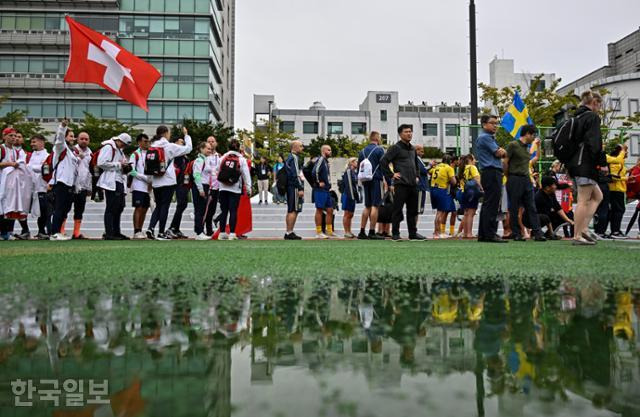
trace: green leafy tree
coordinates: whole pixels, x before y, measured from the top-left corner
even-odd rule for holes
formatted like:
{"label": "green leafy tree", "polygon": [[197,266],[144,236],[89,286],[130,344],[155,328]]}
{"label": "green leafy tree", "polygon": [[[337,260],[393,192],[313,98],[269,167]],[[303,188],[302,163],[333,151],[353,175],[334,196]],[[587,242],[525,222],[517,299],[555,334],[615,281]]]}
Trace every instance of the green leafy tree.
{"label": "green leafy tree", "polygon": [[37,122],[28,121],[26,118],[27,113],[21,110],[15,110],[5,114],[3,117],[0,117],[0,127],[3,128],[11,126],[21,133],[25,137],[25,142],[29,143],[29,138],[36,134],[48,135],[52,133],[47,131]]}
{"label": "green leafy tree", "polygon": [[270,163],[274,163],[279,155],[286,157],[290,150],[290,145],[293,140],[298,140],[294,134],[282,131],[278,128],[280,120],[268,121],[265,125],[254,125],[252,130],[241,129],[237,131],[239,137],[248,138],[254,145],[254,156],[265,157]]}
{"label": "green leafy tree", "polygon": [[330,136],[325,138],[319,136],[312,140],[310,144],[306,148],[306,152],[311,156],[316,156],[320,155],[321,147],[324,145],[329,145],[332,149],[332,157],[341,157],[345,158],[352,157],[357,157],[359,152],[366,146],[367,142],[360,143],[348,136]]}
{"label": "green leafy tree", "polygon": [[217,143],[217,152],[222,154],[227,152],[229,140],[234,137],[234,132],[233,127],[226,126],[224,123],[214,123],[210,121],[201,121],[190,119],[184,119],[181,124],[174,124],[171,128],[171,137],[182,137],[182,126],[186,127],[193,141],[193,150],[190,156],[194,157],[197,153],[197,145],[201,142],[206,141],[209,136],[215,136]]}
{"label": "green leafy tree", "polygon": [[112,119],[101,119],[96,117],[90,113],[85,112],[83,121],[79,123],[70,123],[69,128],[73,130],[77,134],[83,131],[88,133],[90,138],[90,148],[94,150],[99,149],[102,142],[122,133],[127,133],[133,138],[133,142],[129,148],[135,148],[135,138],[143,131],[140,129],[136,129],[135,125],[131,125]]}

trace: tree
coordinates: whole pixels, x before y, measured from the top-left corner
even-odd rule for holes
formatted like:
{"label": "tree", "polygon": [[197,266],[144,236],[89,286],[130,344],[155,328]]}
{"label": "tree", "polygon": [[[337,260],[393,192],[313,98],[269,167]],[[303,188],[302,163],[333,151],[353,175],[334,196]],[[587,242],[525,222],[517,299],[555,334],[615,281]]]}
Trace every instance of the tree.
{"label": "tree", "polygon": [[330,136],[326,138],[319,136],[313,140],[306,148],[307,153],[311,156],[316,156],[320,155],[321,147],[324,145],[329,145],[332,149],[332,157],[342,157],[346,158],[353,157],[357,157],[359,153],[366,145],[366,143],[360,143],[347,136]]}
{"label": "tree", "polygon": [[84,119],[80,124],[70,123],[69,128],[73,130],[76,135],[83,131],[89,134],[90,140],[90,147],[94,150],[100,148],[101,143],[114,137],[122,133],[128,133],[133,139],[131,147],[135,146],[135,138],[143,131],[140,129],[136,129],[135,125],[131,125],[112,119],[101,119],[96,117],[90,113],[84,111]]}
{"label": "tree", "polygon": [[[557,79],[548,87],[541,88],[543,75],[536,75],[532,81],[529,92],[523,99],[526,106],[532,119],[537,126],[555,126],[556,122],[555,116],[559,113],[568,108],[577,106],[579,100],[574,96],[569,94],[565,96],[561,95],[556,91],[562,79]],[[481,99],[491,103],[491,107],[482,110],[486,113],[494,114],[500,117],[504,116],[512,103],[515,91],[522,92],[522,88],[519,86],[500,88],[492,87],[482,83],[479,86],[482,91]],[[504,147],[513,139],[509,133],[500,127],[496,135],[496,139],[500,146]]]}
{"label": "tree", "polygon": [[0,117],[0,126],[2,128],[11,126],[21,133],[27,143],[32,136],[36,134],[40,134],[45,136],[51,134],[52,132],[45,131],[38,122],[31,122],[26,120],[27,113],[21,110],[15,110],[10,112],[9,112],[2,117]]}
{"label": "tree", "polygon": [[258,126],[254,122],[253,130],[242,129],[237,131],[238,136],[249,138],[255,146],[254,152],[254,156],[265,157],[271,163],[275,162],[278,156],[281,155],[285,158],[289,152],[291,142],[298,139],[291,133],[282,131],[278,128],[279,124],[279,120],[268,121],[265,125]]}
{"label": "tree", "polygon": [[193,141],[194,150],[192,152],[194,157],[197,152],[197,143],[204,141],[210,136],[215,136],[217,143],[217,152],[221,154],[227,152],[229,140],[234,137],[234,132],[233,127],[226,126],[224,123],[214,123],[210,121],[201,121],[190,119],[184,119],[180,125],[174,124],[171,129],[171,137],[182,137],[182,126],[186,127]]}

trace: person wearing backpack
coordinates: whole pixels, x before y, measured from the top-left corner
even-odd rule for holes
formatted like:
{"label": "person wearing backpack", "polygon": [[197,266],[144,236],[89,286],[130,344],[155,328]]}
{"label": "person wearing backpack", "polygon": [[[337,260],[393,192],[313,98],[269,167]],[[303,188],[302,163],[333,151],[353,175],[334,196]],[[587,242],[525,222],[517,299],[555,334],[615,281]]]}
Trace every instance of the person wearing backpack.
{"label": "person wearing backpack", "polygon": [[[174,166],[176,173],[176,180],[177,184],[175,193],[176,197],[176,206],[173,218],[169,228],[166,233],[171,239],[186,239],[186,237],[180,230],[181,223],[184,212],[188,206],[188,196],[191,190],[190,181],[185,176],[185,171],[189,162],[186,156],[179,156],[174,159]],[[183,138],[178,138],[173,142],[181,146],[185,144]]]}
{"label": "person wearing backpack", "polygon": [[[312,173],[313,181],[312,185],[313,189],[313,194],[312,194],[316,209],[315,217],[316,235],[316,239],[324,239],[336,237],[334,233],[332,225],[334,201],[332,199],[330,193],[331,188],[330,175],[330,170],[328,160],[332,152],[330,145],[323,145],[321,148],[321,154],[314,164]],[[322,228],[323,212],[326,211],[327,234],[323,233]]]}
{"label": "person wearing backpack", "polygon": [[598,185],[599,167],[607,166],[606,155],[603,150],[603,146],[601,134],[601,120],[598,113],[602,105],[602,97],[598,94],[587,90],[581,97],[581,104],[575,114],[575,142],[579,144],[577,152],[570,158],[567,164],[568,169],[578,189],[578,200],[575,212],[575,220],[573,245],[596,245],[596,240],[588,233],[588,226],[603,198],[603,194]]}
{"label": "person wearing backpack", "polygon": [[194,231],[196,235],[196,240],[211,240],[210,236],[204,233],[205,227],[204,220],[205,212],[207,205],[210,188],[211,178],[211,165],[208,161],[208,157],[211,155],[212,151],[211,145],[206,142],[201,142],[198,147],[199,153],[196,159],[190,163],[190,175],[192,179],[191,189],[195,215],[194,218]]}
{"label": "person wearing backpack", "polygon": [[104,190],[106,202],[104,217],[105,234],[103,236],[103,240],[129,240],[129,238],[121,233],[120,220],[125,206],[126,186],[126,178],[131,169],[129,162],[122,150],[131,143],[131,138],[129,134],[125,133],[121,133],[120,135],[103,142],[98,156],[97,167],[102,171],[98,181],[97,185]]}
{"label": "person wearing backpack", "polygon": [[[222,157],[217,175],[219,183],[220,191],[219,195],[221,208],[221,213],[219,219],[219,223],[221,232],[219,240],[237,240],[235,231],[237,220],[238,208],[242,191],[244,186],[247,191],[251,190],[251,176],[248,164],[245,158],[240,151],[240,142],[236,139],[232,139],[229,144],[229,151]],[[229,234],[226,233],[227,219],[229,223]]]}
{"label": "person wearing backpack", "polygon": [[78,135],[75,147],[79,158],[79,162],[77,174],[73,192],[74,224],[72,239],[79,240],[86,239],[81,233],[81,225],[86,205],[87,197],[92,193],[92,174],[90,170],[90,166],[92,159],[92,152],[89,147],[90,137],[87,132],[82,131]]}
{"label": "person wearing backpack", "polygon": [[146,239],[146,235],[142,231],[147,212],[150,207],[150,192],[152,177],[144,175],[145,167],[146,154],[150,144],[149,136],[141,132],[136,139],[139,148],[130,155],[129,162],[132,168],[129,174],[130,180],[130,187],[132,195],[132,205],[134,209],[133,218],[134,234],[132,239],[141,240]]}
{"label": "person wearing backpack", "polygon": [[[286,175],[286,191],[287,207],[285,240],[301,240],[302,238],[294,233],[294,229],[297,218],[302,209],[304,202],[304,186],[303,177],[301,171],[301,154],[304,148],[301,141],[296,140],[291,142],[291,152],[286,161],[284,168]],[[281,182],[282,176],[281,174],[277,182]]]}
{"label": "person wearing backpack", "polygon": [[272,173],[273,181],[272,191],[273,195],[273,200],[274,204],[279,205],[285,202],[285,197],[279,192],[279,188],[277,184],[277,179],[279,171],[284,168],[284,160],[282,155],[278,155],[277,162],[274,164]]}
{"label": "person wearing backpack", "polygon": [[[379,132],[372,131],[370,135],[369,140],[369,144],[359,153],[358,160],[358,178],[363,187],[364,201],[365,207],[362,214],[360,232],[357,239],[363,239],[380,240],[380,237],[376,235],[375,228],[377,221],[379,207],[382,205],[384,191],[383,184],[383,174],[379,167],[380,161],[384,155],[384,150],[381,145],[381,136]],[[367,236],[366,232],[367,223],[369,223],[369,232]]]}
{"label": "person wearing backpack", "polygon": [[343,228],[345,232],[344,237],[347,239],[352,239],[356,237],[352,232],[351,227],[356,205],[359,199],[358,192],[357,172],[358,164],[357,158],[350,158],[342,177],[340,191],[342,195],[341,199],[342,207],[344,212],[343,219]]}
{"label": "person wearing backpack", "polygon": [[52,233],[51,240],[66,241],[72,239],[62,232],[63,224],[71,208],[73,201],[73,189],[76,179],[80,160],[75,147],[75,134],[69,127],[66,119],[61,122],[55,137],[53,148],[53,155],[51,163],[51,168],[52,176],[50,184],[52,185],[54,197],[54,207],[52,223]]}
{"label": "person wearing backpack", "polygon": [[[186,126],[182,128],[185,144],[181,145],[169,142],[170,132],[167,126],[161,125],[156,130],[156,134],[152,140],[151,146],[147,151],[145,162],[145,175],[151,175],[154,198],[156,205],[152,215],[148,229],[146,233],[148,239],[165,241],[171,239],[165,232],[166,224],[173,195],[177,184],[175,168],[173,164],[173,160],[180,156],[186,155],[192,151],[192,141],[189,135]],[[159,223],[159,233],[156,237],[154,230]]]}
{"label": "person wearing backpack", "polygon": [[42,165],[49,155],[45,147],[45,139],[41,134],[37,134],[31,137],[31,147],[32,151],[31,156],[27,165],[31,172],[36,193],[38,194],[38,198],[40,210],[40,215],[37,220],[38,228],[38,234],[34,237],[39,240],[48,240],[51,233],[51,209],[48,201],[46,197],[48,187],[47,183],[42,177]]}

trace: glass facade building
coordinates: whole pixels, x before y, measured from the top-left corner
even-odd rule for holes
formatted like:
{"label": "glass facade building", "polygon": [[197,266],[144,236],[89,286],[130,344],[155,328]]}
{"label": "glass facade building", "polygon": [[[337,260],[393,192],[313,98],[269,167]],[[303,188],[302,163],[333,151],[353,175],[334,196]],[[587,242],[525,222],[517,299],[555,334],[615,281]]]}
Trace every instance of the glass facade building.
{"label": "glass facade building", "polygon": [[[185,118],[218,121],[233,125],[234,72],[235,0],[44,0],[34,1],[24,0],[0,1],[0,95],[9,98],[0,105],[0,114],[19,109],[26,111],[29,119],[51,124],[64,115],[81,120],[85,111],[103,118],[112,118],[142,126],[175,123]],[[64,18],[66,14],[113,39],[123,47],[156,67],[163,75],[150,96],[148,113],[121,100],[96,86],[79,84],[66,84],[62,82],[68,64],[69,42],[68,30]]]}

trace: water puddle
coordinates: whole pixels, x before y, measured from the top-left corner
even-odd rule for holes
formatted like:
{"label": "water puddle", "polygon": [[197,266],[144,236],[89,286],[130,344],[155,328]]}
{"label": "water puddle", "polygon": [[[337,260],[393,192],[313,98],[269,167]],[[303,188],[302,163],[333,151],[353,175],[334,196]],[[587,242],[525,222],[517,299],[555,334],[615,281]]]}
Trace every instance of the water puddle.
{"label": "water puddle", "polygon": [[215,280],[205,285],[146,283],[108,294],[99,292],[62,292],[41,299],[26,290],[0,295],[0,416],[277,416],[556,416],[640,416],[640,327],[640,291],[634,288],[612,288],[593,283],[580,285],[559,280],[536,281],[516,280],[441,281],[386,277],[347,281],[323,282],[247,278]]}

